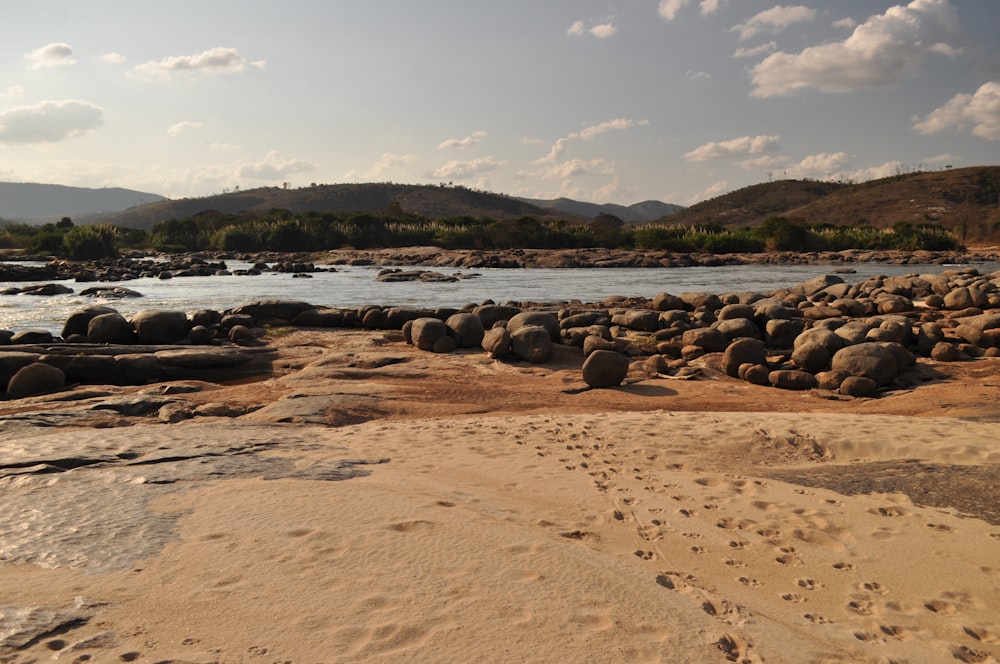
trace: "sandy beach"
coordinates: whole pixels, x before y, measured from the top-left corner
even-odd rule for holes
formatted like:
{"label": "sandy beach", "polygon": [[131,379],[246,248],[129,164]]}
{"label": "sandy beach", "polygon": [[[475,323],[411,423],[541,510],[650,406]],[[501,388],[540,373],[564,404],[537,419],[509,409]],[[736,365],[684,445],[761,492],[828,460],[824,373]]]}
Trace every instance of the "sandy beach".
{"label": "sandy beach", "polygon": [[[707,354],[699,380],[653,379],[634,368],[622,387],[588,391],[580,378],[580,357],[567,350],[545,365],[491,360],[479,350],[437,355],[406,345],[395,332],[300,330],[268,340],[281,350],[273,377],[234,386],[187,382],[146,387],[78,388],[72,392],[0,403],[5,430],[0,478],[0,662],[643,662],[995,662],[1000,656],[1000,364],[993,358],[954,363],[920,362],[934,379],[872,399],[838,399],[759,386],[725,377]],[[167,425],[157,417],[98,407],[153,396],[200,416]]]}

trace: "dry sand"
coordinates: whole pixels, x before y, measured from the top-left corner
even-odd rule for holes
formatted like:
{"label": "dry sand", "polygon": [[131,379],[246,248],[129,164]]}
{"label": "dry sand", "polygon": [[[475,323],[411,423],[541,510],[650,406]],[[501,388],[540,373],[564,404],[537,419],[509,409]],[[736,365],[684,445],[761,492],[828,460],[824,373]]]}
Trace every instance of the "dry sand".
{"label": "dry sand", "polygon": [[[282,337],[281,375],[253,384],[203,389],[174,397],[179,403],[263,407],[237,418],[200,417],[167,426],[149,415],[87,428],[35,426],[51,414],[92,403],[34,399],[0,404],[7,458],[55,457],[60,445],[113,459],[160,454],[159,463],[124,468],[114,462],[51,473],[12,473],[0,480],[0,662],[701,662],[995,662],[1000,656],[1000,361],[925,366],[939,378],[874,400],[842,401],[760,387],[716,376],[709,357],[703,381],[633,379],[620,389],[580,391],[579,359],[568,353],[550,366],[492,362],[480,353],[425,354],[375,332],[298,332]],[[321,471],[346,460],[361,461],[366,475],[331,482]],[[222,465],[182,467],[170,465],[193,440],[198,442],[186,461]]]}

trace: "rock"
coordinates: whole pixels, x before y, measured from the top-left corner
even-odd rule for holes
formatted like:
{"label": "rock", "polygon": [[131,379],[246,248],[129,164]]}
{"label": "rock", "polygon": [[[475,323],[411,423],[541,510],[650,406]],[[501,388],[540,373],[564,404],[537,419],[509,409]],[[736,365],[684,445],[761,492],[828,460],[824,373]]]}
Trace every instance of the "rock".
{"label": "rock", "polygon": [[[723,333],[729,339],[735,339],[745,337],[749,337],[757,339],[762,337],[761,331],[753,321],[747,318],[730,318],[721,320],[714,325],[715,329]],[[731,306],[743,306],[741,305],[728,305]]]}
{"label": "rock", "polygon": [[185,313],[181,311],[152,310],[138,312],[132,319],[132,325],[136,332],[136,339],[139,344],[156,345],[173,344],[186,338],[190,328],[190,324]]}
{"label": "rock", "polygon": [[729,345],[729,339],[721,332],[715,329],[707,328],[696,328],[684,332],[682,336],[682,342],[683,346],[694,346],[699,348],[704,352],[722,352]]}
{"label": "rock", "polygon": [[838,392],[843,395],[861,398],[868,398],[877,396],[878,392],[878,384],[872,379],[862,376],[847,376],[839,385]]}
{"label": "rock", "polygon": [[880,387],[888,385],[894,381],[900,370],[896,357],[890,349],[879,343],[867,342],[843,348],[837,351],[831,361],[831,370],[840,371],[852,376],[864,376],[874,381]]}
{"label": "rock", "polygon": [[685,307],[685,303],[680,297],[663,292],[654,296],[651,303],[652,308],[657,311],[683,310]]}
{"label": "rock", "polygon": [[473,347],[481,346],[485,331],[481,319],[473,313],[458,313],[449,317],[445,322],[450,334],[455,340],[457,348]]}
{"label": "rock", "polygon": [[594,310],[560,317],[560,327],[564,330],[575,328],[586,328],[595,325],[608,326],[611,322],[610,316],[606,310]]}
{"label": "rock", "polygon": [[702,308],[709,311],[716,311],[722,307],[722,300],[716,295],[711,293],[701,292],[686,292],[678,295],[678,298],[682,300],[686,309],[691,310]]}
{"label": "rock", "polygon": [[84,383],[102,383],[110,380],[114,374],[115,360],[112,355],[80,354],[74,356],[67,364],[61,367],[68,381]]}
{"label": "rock", "polygon": [[51,344],[54,340],[53,334],[46,330],[24,330],[14,333],[10,339],[9,343],[13,345],[26,344]]}
{"label": "rock", "polygon": [[0,351],[0,389],[5,389],[10,378],[20,369],[32,363],[37,362],[40,356],[38,353],[31,353],[16,351]]}
{"label": "rock", "polygon": [[631,330],[642,332],[654,332],[658,330],[660,326],[660,316],[659,312],[651,310],[629,310],[623,314],[621,323],[616,323],[624,326]]}
{"label": "rock", "polygon": [[387,329],[387,316],[384,310],[379,307],[373,307],[365,311],[363,315],[359,316],[361,320],[362,328],[370,330]]}
{"label": "rock", "polygon": [[80,291],[79,295],[89,297],[114,299],[142,297],[142,294],[131,289],[120,286],[95,286],[86,288]]}
{"label": "rock", "polygon": [[45,296],[50,296],[74,293],[73,289],[60,284],[47,283],[49,284],[34,285],[20,288],[19,293],[24,295]]}
{"label": "rock", "polygon": [[159,381],[164,377],[159,363],[153,355],[142,353],[118,355],[114,356],[115,364],[112,380],[115,384],[124,385],[142,385]]}
{"label": "rock", "polygon": [[561,337],[561,333],[559,323],[557,317],[552,314],[544,312],[521,312],[512,317],[507,323],[506,327],[513,337],[518,329],[523,326],[540,326],[547,330],[551,341],[558,342]]}
{"label": "rock", "polygon": [[933,346],[930,353],[931,359],[941,362],[953,362],[959,360],[960,354],[956,346],[953,344],[941,341]]}
{"label": "rock", "polygon": [[646,373],[651,376],[665,375],[669,373],[671,369],[668,358],[660,354],[656,354],[648,357],[643,364],[643,368]]}
{"label": "rock", "polygon": [[824,346],[814,342],[806,342],[794,349],[791,358],[795,365],[801,369],[815,374],[821,371],[826,367],[830,360],[831,354],[828,349]]}
{"label": "rock", "polygon": [[410,327],[410,335],[412,344],[418,348],[428,351],[433,351],[435,343],[441,338],[448,335],[448,329],[444,322],[438,318],[426,317],[422,317],[413,321]]}
{"label": "rock", "polygon": [[747,304],[729,304],[722,307],[717,313],[717,320],[722,321],[737,319],[753,319],[757,314],[756,309],[753,305]]}
{"label": "rock", "polygon": [[200,309],[189,314],[189,321],[192,326],[203,326],[209,328],[215,328],[221,325],[222,319],[222,314],[218,311],[207,309]]}
{"label": "rock", "polygon": [[783,389],[796,390],[806,390],[815,388],[818,384],[816,377],[809,372],[797,370],[777,370],[769,372],[768,380],[772,386]]}
{"label": "rock", "polygon": [[821,346],[825,348],[831,356],[843,347],[845,342],[843,338],[837,335],[834,331],[827,328],[815,327],[804,332],[796,338],[793,344],[793,348],[796,348],[807,343],[813,343]]}
{"label": "rock", "polygon": [[498,359],[509,355],[511,344],[511,338],[509,333],[505,327],[495,327],[485,331],[481,342],[481,346],[488,356],[494,359]]}
{"label": "rock", "polygon": [[520,358],[533,363],[542,363],[548,360],[551,354],[552,342],[550,330],[540,325],[518,325],[512,333],[508,325],[511,338],[511,350],[514,355]]}
{"label": "rock", "polygon": [[308,309],[315,308],[312,304],[300,301],[273,299],[259,301],[234,308],[228,313],[239,315],[249,315],[255,320],[278,319],[286,321],[291,321],[300,313]]}
{"label": "rock", "polygon": [[627,375],[630,363],[629,358],[617,352],[606,350],[596,350],[586,358],[583,364],[582,371],[584,381],[590,386],[596,388],[606,388],[620,385]]}
{"label": "rock", "polygon": [[585,356],[588,356],[592,353],[598,350],[608,350],[617,352],[618,348],[616,343],[613,340],[604,338],[600,336],[588,335],[583,339],[582,349]]}
{"label": "rock", "polygon": [[457,346],[454,337],[447,335],[441,337],[434,342],[432,350],[436,353],[449,353],[455,350]]}
{"label": "rock", "polygon": [[770,370],[765,364],[756,364],[747,367],[741,371],[741,378],[747,382],[757,385],[766,386],[770,384],[769,379]]}
{"label": "rock", "polygon": [[817,382],[820,389],[832,391],[837,391],[845,379],[850,376],[846,372],[840,371],[824,371],[816,374]]}
{"label": "rock", "polygon": [[88,332],[88,327],[90,320],[99,315],[111,313],[119,313],[114,309],[104,305],[93,305],[72,313],[67,319],[62,329],[61,336],[66,339],[75,334],[87,336]]}
{"label": "rock", "polygon": [[833,285],[845,282],[841,277],[834,275],[821,275],[807,281],[791,287],[788,290],[793,293],[797,293],[803,295],[808,298],[816,294]]}
{"label": "rock", "polygon": [[86,336],[90,342],[104,344],[131,344],[135,342],[135,332],[132,324],[119,313],[115,311],[110,313],[100,314],[90,319],[87,326]]}
{"label": "rock", "polygon": [[231,327],[227,336],[228,339],[232,342],[240,345],[252,343],[254,342],[256,338],[252,329],[244,325],[240,325],[238,324]]}
{"label": "rock", "polygon": [[[844,345],[851,345],[864,342],[868,333],[872,328],[867,322],[859,320],[850,321],[833,331],[839,337],[844,340]],[[829,343],[827,346],[829,351]]]}
{"label": "rock", "polygon": [[187,341],[193,345],[209,345],[214,339],[216,334],[214,330],[201,325],[194,325],[189,331]]}
{"label": "rock", "polygon": [[795,318],[791,319],[772,319],[767,321],[765,328],[766,335],[765,338],[768,347],[784,349],[792,348],[796,339],[803,331],[805,327],[805,321],[800,318]]}
{"label": "rock", "polygon": [[725,350],[722,362],[723,369],[727,375],[738,378],[740,366],[744,364],[755,365],[761,365],[766,364],[766,351],[763,343],[757,339],[749,337],[745,337],[734,340]]}
{"label": "rock", "polygon": [[65,375],[63,371],[48,364],[36,362],[19,369],[10,379],[7,386],[7,394],[12,399],[18,399],[26,397],[55,391],[63,388],[65,384]]}
{"label": "rock", "polygon": [[479,317],[483,324],[484,329],[491,329],[498,321],[508,321],[522,311],[518,307],[490,304],[485,304],[474,308],[473,313]]}
{"label": "rock", "polygon": [[950,291],[943,297],[943,307],[950,310],[960,310],[974,307],[981,308],[987,304],[988,300],[985,294],[981,291],[977,289],[966,287],[961,287]]}

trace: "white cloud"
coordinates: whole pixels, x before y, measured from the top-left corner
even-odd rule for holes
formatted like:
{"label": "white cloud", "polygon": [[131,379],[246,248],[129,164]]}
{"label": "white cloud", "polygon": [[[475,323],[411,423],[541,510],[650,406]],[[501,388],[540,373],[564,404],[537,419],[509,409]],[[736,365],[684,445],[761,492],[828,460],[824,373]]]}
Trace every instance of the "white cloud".
{"label": "white cloud", "polygon": [[581,36],[588,34],[599,39],[605,39],[610,37],[617,33],[618,29],[611,21],[586,28],[583,20],[576,20],[570,27],[566,33],[575,36]]}
{"label": "white cloud", "polygon": [[[134,70],[142,75],[151,76],[168,76],[177,72],[203,72],[217,74],[239,73],[246,69],[248,62],[235,48],[216,47],[194,55],[176,56],[167,57],[157,61],[150,61],[136,66]],[[249,63],[258,68],[263,68],[266,64],[262,62]]]}
{"label": "white cloud", "polygon": [[12,86],[7,88],[6,92],[0,92],[0,99],[13,99],[22,97],[25,89],[21,86]]}
{"label": "white cloud", "polygon": [[534,145],[543,144],[544,140],[540,138],[531,137],[527,136],[523,136],[521,139],[521,145]]}
{"label": "white cloud", "polygon": [[562,179],[581,176],[602,176],[613,175],[615,171],[613,163],[603,159],[586,160],[574,159],[555,164],[538,174],[542,179]]}
{"label": "white cloud", "polygon": [[[693,0],[660,0],[658,7],[659,15],[667,20],[674,20],[679,10],[691,4]],[[720,7],[726,4],[728,0],[700,0],[699,5],[701,15],[706,16],[717,12]]]}
{"label": "white cloud", "polygon": [[123,64],[127,58],[123,55],[116,52],[109,52],[98,57],[102,61],[111,64]]}
{"label": "white cloud", "polygon": [[282,180],[293,174],[311,171],[316,169],[317,165],[307,160],[293,159],[286,159],[276,151],[269,151],[261,161],[241,164],[237,170],[237,176],[241,178],[262,180],[269,181]]}
{"label": "white cloud", "polygon": [[694,162],[700,162],[714,159],[731,158],[736,158],[770,152],[777,150],[780,135],[760,135],[756,136],[746,136],[720,142],[709,142],[683,155],[684,160]]}
{"label": "white cloud", "polygon": [[891,7],[883,14],[873,16],[856,28],[845,41],[827,43],[808,48],[797,54],[778,52],[767,57],[752,70],[753,96],[760,97],[788,95],[800,88],[814,88],[824,92],[848,92],[862,88],[887,87],[918,74],[925,54],[930,52],[951,55],[959,52],[962,35],[956,8],[947,0],[913,0],[908,5]]}
{"label": "white cloud", "polygon": [[466,149],[474,147],[480,143],[481,139],[488,134],[484,131],[475,131],[472,135],[459,139],[447,139],[438,145],[438,149],[444,150],[447,149]]}
{"label": "white cloud", "polygon": [[348,180],[372,180],[381,176],[392,169],[404,166],[418,159],[417,155],[411,154],[404,154],[384,153],[367,171],[363,172],[352,170],[345,174],[344,178]]}
{"label": "white cloud", "polygon": [[961,161],[961,158],[951,153],[944,153],[939,155],[933,156],[928,158],[924,161],[929,164],[936,165],[941,164],[945,165],[952,164],[958,161]]}
{"label": "white cloud", "polygon": [[52,143],[80,135],[96,128],[102,124],[104,113],[103,109],[89,102],[77,100],[63,100],[59,101],[46,101],[30,106],[13,107],[0,113],[0,142],[9,144],[32,143]]}
{"label": "white cloud", "polygon": [[825,179],[832,178],[843,175],[843,171],[853,163],[853,157],[843,152],[835,153],[821,153],[805,157],[797,164],[789,165],[785,170],[787,177],[802,179],[802,178]]}
{"label": "white cloud", "polygon": [[170,126],[167,130],[167,135],[172,138],[178,136],[186,131],[199,129],[203,127],[203,124],[199,122],[189,121],[181,121]]}
{"label": "white cloud", "polygon": [[857,26],[857,22],[852,18],[849,17],[835,21],[832,23],[833,27],[841,29],[849,29],[853,30]]}
{"label": "white cloud", "polygon": [[687,205],[691,205],[717,196],[727,192],[728,188],[728,183],[724,180],[715,183],[705,189],[690,196],[686,202]]}
{"label": "white cloud", "polygon": [[699,71],[689,70],[684,75],[687,80],[706,80],[711,79],[711,75],[708,73],[703,71]]}
{"label": "white cloud", "polygon": [[771,41],[755,47],[747,48],[737,48],[733,55],[736,58],[750,58],[759,56],[777,50],[777,42]]}
{"label": "white cloud", "polygon": [[731,30],[740,34],[740,41],[744,41],[753,37],[762,32],[776,33],[796,23],[814,21],[816,14],[816,10],[802,6],[779,6],[760,12],[749,19],[745,23],[735,26]]}
{"label": "white cloud", "polygon": [[884,178],[900,174],[907,170],[904,164],[898,160],[884,163],[880,165],[861,169],[845,174],[846,179],[856,182],[863,182],[871,180]]}
{"label": "white cloud", "polygon": [[445,164],[432,172],[431,176],[435,178],[454,180],[455,179],[466,179],[478,176],[484,173],[492,171],[502,166],[505,162],[498,161],[491,156],[466,161],[452,161]]}
{"label": "white cloud", "polygon": [[574,132],[556,140],[548,155],[539,159],[534,163],[555,163],[565,151],[570,141],[578,139],[591,140],[600,135],[613,131],[625,130],[636,125],[643,126],[649,126],[649,120],[636,121],[624,118],[617,118],[612,120],[588,126],[578,132]]}
{"label": "white cloud", "polygon": [[922,120],[915,119],[914,129],[923,134],[936,134],[947,130],[960,131],[970,128],[973,135],[989,140],[1000,140],[1000,82],[993,81],[982,84],[973,94],[957,94],[944,105],[933,111]]}
{"label": "white cloud", "polygon": [[788,158],[780,155],[765,155],[763,156],[738,162],[740,167],[748,170],[771,169],[775,169],[783,167],[788,162]]}
{"label": "white cloud", "polygon": [[29,69],[40,69],[61,66],[72,65],[76,63],[71,46],[65,43],[53,43],[25,54],[24,58],[29,64]]}

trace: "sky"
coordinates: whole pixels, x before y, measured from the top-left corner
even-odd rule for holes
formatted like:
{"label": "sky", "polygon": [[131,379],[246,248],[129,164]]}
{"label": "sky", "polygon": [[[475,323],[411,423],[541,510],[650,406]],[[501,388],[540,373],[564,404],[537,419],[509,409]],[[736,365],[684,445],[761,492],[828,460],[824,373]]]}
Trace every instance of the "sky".
{"label": "sky", "polygon": [[129,188],[179,199],[263,186],[297,187],[348,182],[447,183],[523,197],[628,204],[653,199],[686,206],[751,184],[787,177],[860,181],[916,170],[1000,164],[1000,0],[809,0],[779,4],[771,0],[289,0],[280,3],[219,0],[4,1],[0,45],[0,181]]}

